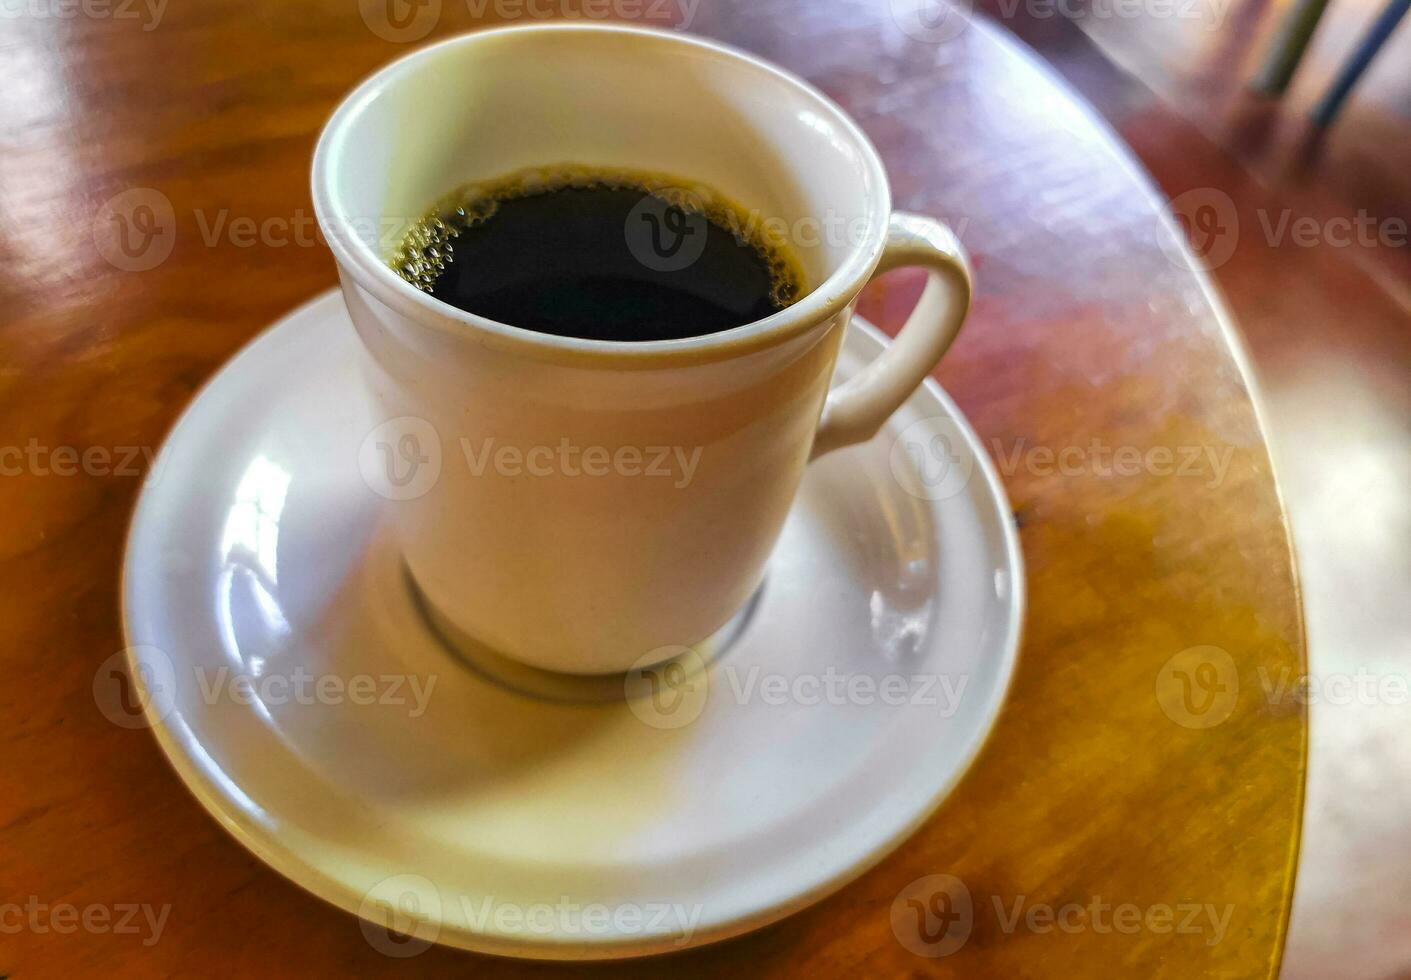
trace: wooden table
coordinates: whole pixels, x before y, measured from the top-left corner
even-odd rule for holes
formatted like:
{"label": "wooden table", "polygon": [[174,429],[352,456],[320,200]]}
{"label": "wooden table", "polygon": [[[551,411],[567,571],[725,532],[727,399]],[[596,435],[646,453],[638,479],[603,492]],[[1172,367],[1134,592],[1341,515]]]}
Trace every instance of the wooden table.
{"label": "wooden table", "polygon": [[[878,144],[892,175],[897,206],[949,219],[973,254],[980,286],[972,322],[939,373],[999,461],[1021,527],[1031,596],[1022,661],[1009,702],[978,764],[936,816],[900,850],[838,895],[761,933],[673,958],[605,968],[603,974],[715,974],[1261,977],[1277,971],[1291,896],[1301,809],[1307,713],[1286,688],[1304,673],[1302,625],[1285,521],[1235,335],[1147,182],[1109,131],[1028,54],[988,26],[907,18],[905,2],[834,4],[786,0],[652,4],[609,8],[663,26],[674,20],[777,60],[840,99]],[[379,3],[213,0],[144,6],[36,2],[7,7],[0,48],[0,608],[6,626],[0,699],[5,764],[0,770],[0,976],[385,973],[400,967],[365,943],[355,920],[290,885],[234,843],[185,791],[146,732],[113,726],[95,706],[95,671],[123,645],[116,597],[124,531],[149,454],[198,386],[237,348],[289,308],[335,282],[332,260],[314,235],[307,172],[320,124],[356,79],[418,42],[532,11],[599,9],[574,3],[435,2],[389,10]],[[926,933],[892,906],[907,886],[926,875],[954,875],[969,893],[974,922],[967,933]],[[402,967],[418,974],[547,972],[436,947]],[[893,330],[917,289],[904,275],[873,287],[862,311]],[[127,905],[165,912],[159,941],[141,916],[119,931]],[[124,218],[149,248],[124,252],[113,233]],[[937,958],[934,936],[965,942]]]}

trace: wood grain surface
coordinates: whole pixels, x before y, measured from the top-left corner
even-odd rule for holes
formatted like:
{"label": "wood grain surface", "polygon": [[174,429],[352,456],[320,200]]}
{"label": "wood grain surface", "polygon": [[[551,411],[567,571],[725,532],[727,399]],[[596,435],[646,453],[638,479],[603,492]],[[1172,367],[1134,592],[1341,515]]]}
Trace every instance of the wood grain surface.
{"label": "wood grain surface", "polygon": [[[309,158],[321,123],[358,78],[417,43],[504,20],[602,12],[725,39],[785,65],[838,98],[876,142],[891,173],[896,205],[949,220],[974,257],[979,289],[971,323],[938,373],[998,461],[1020,525],[1031,590],[1024,649],[1009,702],[975,768],[926,826],[872,872],[815,907],[754,935],[668,958],[586,969],[604,974],[1261,977],[1277,971],[1292,890],[1302,799],[1307,713],[1286,685],[1305,673],[1301,615],[1284,516],[1234,334],[1149,183],[1114,136],[1031,55],[980,22],[910,18],[907,3],[712,2],[626,3],[423,0],[419,5],[261,0],[82,5],[30,0],[5,7],[0,46],[0,597],[5,683],[0,689],[0,976],[540,974],[564,970],[432,948],[407,961],[386,957],[365,941],[357,921],[288,883],[236,844],[181,786],[147,731],[112,725],[97,705],[102,664],[123,648],[116,592],[125,530],[149,458],[197,387],[244,343],[288,309],[334,283],[333,262],[314,231],[308,184]],[[861,311],[894,331],[918,287],[901,273],[871,288]],[[907,897],[944,912],[939,882],[972,914],[969,928],[917,916]]]}

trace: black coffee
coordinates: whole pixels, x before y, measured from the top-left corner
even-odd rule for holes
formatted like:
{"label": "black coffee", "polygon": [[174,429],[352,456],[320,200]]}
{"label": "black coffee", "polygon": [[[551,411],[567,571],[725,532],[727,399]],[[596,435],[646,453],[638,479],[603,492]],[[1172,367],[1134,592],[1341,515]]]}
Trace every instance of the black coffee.
{"label": "black coffee", "polygon": [[767,235],[743,209],[698,184],[684,191],[679,183],[645,174],[564,167],[555,171],[534,171],[463,188],[444,200],[411,229],[391,262],[405,280],[453,306],[506,324],[561,336],[614,341],[652,341],[705,335],[756,321],[788,306],[802,294],[802,280],[796,261],[781,242]]}

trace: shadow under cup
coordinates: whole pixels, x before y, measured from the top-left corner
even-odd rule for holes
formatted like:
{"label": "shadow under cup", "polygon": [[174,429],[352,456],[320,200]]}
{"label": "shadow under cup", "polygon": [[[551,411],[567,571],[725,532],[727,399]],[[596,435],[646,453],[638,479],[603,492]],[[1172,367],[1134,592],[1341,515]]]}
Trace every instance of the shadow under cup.
{"label": "shadow under cup", "polygon": [[[314,164],[314,196],[320,224],[336,256],[350,313],[364,345],[374,425],[392,426],[386,445],[408,445],[393,423],[413,426],[418,458],[438,457],[438,476],[419,492],[383,491],[411,574],[435,612],[477,643],[535,668],[581,674],[619,674],[706,639],[732,619],[757,589],[803,473],[850,307],[881,254],[891,202],[876,151],[838,108],[807,85],[749,56],[682,34],[623,27],[544,25],[474,33],[416,52],[369,78],[336,112],[320,141]],[[447,194],[468,183],[556,165],[628,169],[678,177],[718,190],[785,240],[800,262],[808,290],[798,302],[761,321],[702,337],[640,343],[590,341],[521,331],[444,305],[401,280],[387,264],[404,231]],[[601,477],[470,471],[498,446],[526,453],[565,444],[617,452],[667,447],[693,462],[686,481],[615,472]]]}

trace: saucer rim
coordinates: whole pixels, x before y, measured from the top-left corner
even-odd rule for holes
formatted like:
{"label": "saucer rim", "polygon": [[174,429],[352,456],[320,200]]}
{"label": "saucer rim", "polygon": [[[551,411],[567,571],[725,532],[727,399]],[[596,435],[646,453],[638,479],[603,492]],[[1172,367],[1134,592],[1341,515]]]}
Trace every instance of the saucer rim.
{"label": "saucer rim", "polygon": [[[913,818],[859,860],[785,902],[778,902],[696,929],[678,946],[670,936],[614,935],[564,941],[476,931],[462,927],[440,915],[426,919],[438,930],[431,943],[484,955],[550,962],[632,959],[683,952],[744,935],[792,916],[841,890],[891,856],[929,820],[971,770],[990,743],[1017,674],[1027,608],[1026,571],[1011,504],[993,462],[969,420],[934,378],[928,376],[912,397],[924,389],[961,433],[983,477],[988,504],[996,509],[1005,560],[1011,572],[1004,635],[1001,646],[1000,681],[986,702],[974,747]],[[152,735],[183,786],[226,833],[269,867],[308,894],[367,922],[361,912],[366,897],[307,861],[289,846],[279,847],[248,826],[240,811],[226,806],[228,799],[194,765],[164,719],[152,713],[150,703],[143,706]],[[223,363],[219,369],[198,388],[162,441],[164,451],[191,422],[194,411],[214,386],[240,371],[243,363],[290,323],[317,312],[320,305],[339,306],[331,315],[348,315],[336,286],[298,305],[266,326]],[[126,669],[136,677],[138,643],[133,637],[130,609],[135,603],[130,585],[134,540],[149,520],[153,488],[144,484],[135,502],[125,537],[119,580],[119,601]],[[891,338],[856,313],[847,326],[881,348]]]}

